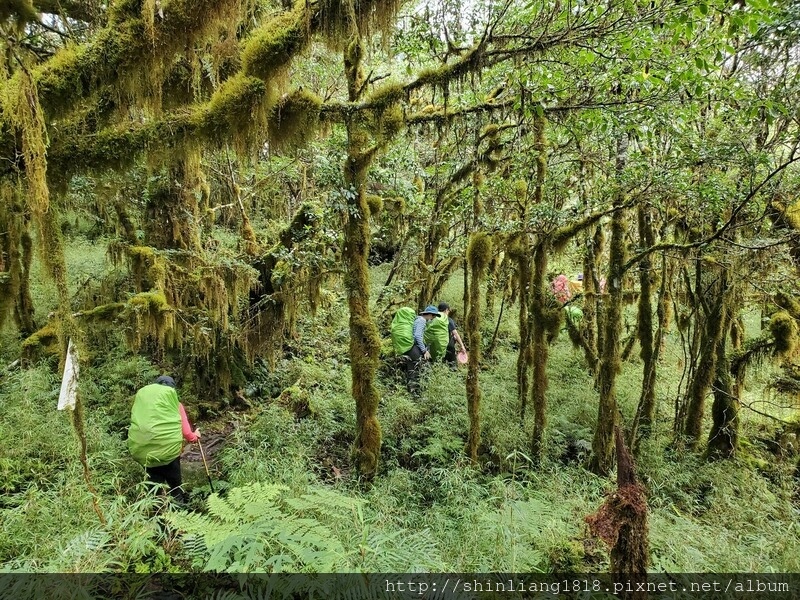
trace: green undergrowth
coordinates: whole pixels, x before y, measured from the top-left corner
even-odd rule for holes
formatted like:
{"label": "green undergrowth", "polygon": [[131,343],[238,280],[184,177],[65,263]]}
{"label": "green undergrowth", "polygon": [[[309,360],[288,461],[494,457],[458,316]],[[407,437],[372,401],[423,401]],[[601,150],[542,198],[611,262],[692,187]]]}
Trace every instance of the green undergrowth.
{"label": "green undergrowth", "polygon": [[[495,353],[481,371],[483,433],[478,466],[470,466],[464,454],[468,426],[464,385],[465,371],[435,365],[424,374],[425,393],[412,399],[390,357],[383,358],[378,380],[383,445],[379,472],[372,482],[360,481],[350,462],[356,413],[350,393],[347,316],[340,302],[330,302],[315,315],[298,314],[296,333],[274,365],[257,362],[245,392],[252,409],[219,413],[216,425],[226,425],[227,443],[215,460],[215,496],[201,477],[186,478],[195,484],[188,507],[168,505],[143,483],[143,470],[126,454],[125,435],[133,393],[159,373],[157,366],[142,356],[132,355],[110,334],[81,372],[80,393],[84,403],[91,481],[105,525],[97,515],[79,463],[78,443],[68,416],[55,410],[60,382],[52,360],[0,376],[0,522],[0,570],[91,571],[282,570],[508,572],[607,570],[608,549],[589,535],[584,521],[614,488],[614,480],[595,477],[584,468],[596,418],[597,395],[582,359],[563,334],[551,348],[546,457],[538,470],[530,465],[531,415],[520,421],[516,395],[516,313],[506,312]],[[763,421],[743,413],[743,453],[735,461],[711,462],[672,446],[671,420],[680,356],[670,339],[658,382],[659,423],[638,457],[638,472],[649,496],[651,569],[666,572],[799,571],[800,541],[793,469],[796,458],[770,455],[756,439],[771,432]],[[624,420],[630,422],[637,402],[641,365],[635,358],[623,365],[617,394]],[[456,276],[440,297],[458,308],[459,293]],[[198,400],[182,390],[182,399],[192,417]],[[489,340],[495,324],[487,317],[484,334]],[[750,392],[759,391],[755,377]]]}

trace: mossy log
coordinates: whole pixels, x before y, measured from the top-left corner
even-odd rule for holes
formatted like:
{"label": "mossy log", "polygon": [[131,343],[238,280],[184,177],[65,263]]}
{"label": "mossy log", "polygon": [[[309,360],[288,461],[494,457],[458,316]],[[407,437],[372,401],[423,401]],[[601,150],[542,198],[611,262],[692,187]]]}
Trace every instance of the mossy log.
{"label": "mossy log", "polygon": [[22,341],[21,349],[21,355],[23,362],[28,363],[44,356],[59,356],[61,349],[59,342],[60,323],[54,319]]}

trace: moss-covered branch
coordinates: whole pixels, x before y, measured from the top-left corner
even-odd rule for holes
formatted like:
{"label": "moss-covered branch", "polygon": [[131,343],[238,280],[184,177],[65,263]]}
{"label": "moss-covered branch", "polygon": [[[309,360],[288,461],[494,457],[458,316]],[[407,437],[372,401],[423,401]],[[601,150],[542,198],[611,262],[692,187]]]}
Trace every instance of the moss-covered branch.
{"label": "moss-covered branch", "polygon": [[165,0],[161,12],[164,16],[148,26],[139,2],[117,2],[109,12],[109,23],[88,42],[77,46],[66,46],[33,71],[42,107],[49,118],[63,116],[79,105],[82,100],[102,87],[117,87],[142,77],[149,77],[159,60],[168,60],[208,32],[216,29],[218,18],[223,12],[238,5],[238,0]]}

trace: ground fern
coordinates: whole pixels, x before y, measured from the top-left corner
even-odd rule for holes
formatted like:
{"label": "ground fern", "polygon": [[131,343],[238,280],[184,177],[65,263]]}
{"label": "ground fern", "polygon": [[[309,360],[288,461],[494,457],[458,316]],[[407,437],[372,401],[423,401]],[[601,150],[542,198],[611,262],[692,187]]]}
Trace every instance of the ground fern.
{"label": "ground fern", "polygon": [[248,572],[329,572],[339,570],[347,566],[346,552],[343,544],[323,521],[326,516],[341,517],[354,508],[358,501],[324,490],[314,490],[299,497],[286,497],[287,487],[278,485],[255,483],[231,490],[225,499],[214,493],[207,501],[208,514],[189,513],[182,511],[172,513],[167,517],[170,524],[184,534],[185,547],[194,565],[202,563],[201,569],[208,571]]}

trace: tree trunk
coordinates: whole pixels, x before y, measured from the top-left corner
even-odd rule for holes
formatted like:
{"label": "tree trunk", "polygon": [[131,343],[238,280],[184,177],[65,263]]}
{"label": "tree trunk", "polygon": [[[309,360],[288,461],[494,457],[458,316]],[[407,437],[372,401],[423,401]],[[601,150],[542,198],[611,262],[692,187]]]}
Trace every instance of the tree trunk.
{"label": "tree trunk", "polygon": [[596,271],[596,240],[600,236],[601,226],[597,226],[595,235],[588,235],[583,260],[583,293],[584,297],[583,308],[584,315],[583,320],[582,334],[584,338],[583,348],[588,370],[592,375],[596,377],[599,361],[597,332],[598,328],[597,309],[599,301]]}
{"label": "tree trunk", "polygon": [[480,441],[481,426],[480,421],[480,407],[481,393],[479,385],[479,364],[481,352],[481,336],[480,332],[481,314],[480,281],[484,278],[492,251],[491,239],[484,233],[475,233],[471,238],[467,253],[467,259],[470,270],[472,284],[470,288],[469,309],[466,324],[467,341],[470,348],[466,384],[466,390],[469,420],[470,424],[467,448],[467,452],[473,464],[477,464],[478,449]]}
{"label": "tree trunk", "polygon": [[[716,365],[714,387],[714,400],[712,406],[712,425],[708,440],[707,457],[712,458],[733,458],[738,448],[738,441],[739,437],[738,400],[739,388],[733,384],[730,359],[727,354],[726,343],[727,336],[723,334],[718,341],[716,347]],[[725,320],[722,326],[723,332],[728,325],[732,328],[736,322],[726,311]]]}
{"label": "tree trunk", "polygon": [[[612,218],[609,264],[607,283],[609,298],[605,318],[602,350],[598,375],[599,393],[598,419],[592,446],[591,470],[600,475],[608,475],[613,467],[614,428],[617,423],[616,379],[620,369],[620,338],[622,326],[623,298],[623,270],[625,259],[625,235],[627,211],[622,208],[625,198],[624,193],[620,186],[614,198],[615,211]],[[619,179],[627,161],[628,136],[623,134],[617,139],[616,171],[619,185]]]}
{"label": "tree trunk", "polygon": [[[653,316],[651,299],[652,293],[652,263],[648,254],[639,264],[640,292],[638,306],[638,318],[637,331],[641,349],[640,354],[643,364],[642,388],[639,403],[631,432],[631,446],[635,449],[637,445],[638,432],[641,427],[642,436],[647,437],[655,415],[655,387],[658,352],[653,332]],[[642,202],[637,209],[637,216],[640,244],[643,249],[654,245],[654,235],[651,220],[651,215],[647,207]]]}
{"label": "tree trunk", "polygon": [[517,360],[517,388],[520,411],[520,420],[524,422],[530,386],[530,378],[529,373],[533,363],[533,354],[531,344],[529,305],[532,287],[531,257],[528,253],[527,235],[521,233],[518,250],[519,298],[519,314],[518,318],[520,338]]}
{"label": "tree trunk", "polygon": [[705,408],[705,398],[717,372],[718,346],[727,332],[723,327],[727,321],[725,302],[727,294],[727,276],[723,272],[720,282],[714,285],[716,289],[713,295],[713,304],[709,312],[705,316],[702,339],[700,346],[698,363],[687,391],[686,418],[683,432],[691,449],[696,450],[700,442],[702,424]]}
{"label": "tree trunk", "polygon": [[530,320],[531,343],[533,363],[531,393],[531,401],[534,412],[534,422],[531,451],[531,457],[535,465],[540,465],[544,454],[544,444],[546,421],[546,397],[548,382],[546,370],[549,358],[549,345],[548,345],[545,313],[546,273],[548,261],[547,250],[547,244],[541,242],[535,247],[533,258],[534,265],[532,281]]}
{"label": "tree trunk", "polygon": [[[644,490],[638,483],[632,458],[625,444],[619,426],[615,433],[618,461],[617,492],[614,504],[615,518],[618,525],[617,539],[612,547],[610,555],[611,563],[611,572],[615,574],[628,575],[633,584],[646,582],[649,557],[647,514],[647,505]],[[634,585],[632,591],[625,590],[621,597],[630,599],[647,598],[646,592],[636,590]]]}
{"label": "tree trunk", "polygon": [[[647,521],[647,503],[644,489],[637,481],[633,459],[626,446],[619,425],[614,432],[618,465],[617,472],[617,488],[596,512],[585,519],[594,535],[598,536],[610,546],[610,569],[615,582],[623,583],[623,588],[619,596],[627,599],[647,599],[647,593],[636,588],[647,581],[647,568],[649,561],[648,526]],[[615,576],[622,576],[619,580]]]}
{"label": "tree trunk", "polygon": [[[357,470],[363,477],[370,478],[376,473],[381,445],[381,430],[377,417],[379,398],[375,383],[380,351],[380,337],[369,311],[369,278],[368,263],[370,232],[369,227],[369,210],[366,199],[366,176],[373,155],[369,145],[369,135],[364,126],[354,119],[347,122],[348,154],[344,173],[347,201],[343,255],[345,266],[344,282],[348,297],[350,344],[349,348],[352,383],[351,391],[356,405],[356,437],[354,445],[354,460]],[[356,36],[345,51],[344,59],[350,102],[357,101],[364,88],[364,76],[361,66],[362,48]]]}
{"label": "tree trunk", "polygon": [[189,156],[166,168],[160,176],[153,179],[149,188],[144,220],[145,238],[150,246],[161,249],[199,250],[200,246],[199,215],[199,205],[195,193],[201,186],[201,177],[199,163],[199,156]]}

